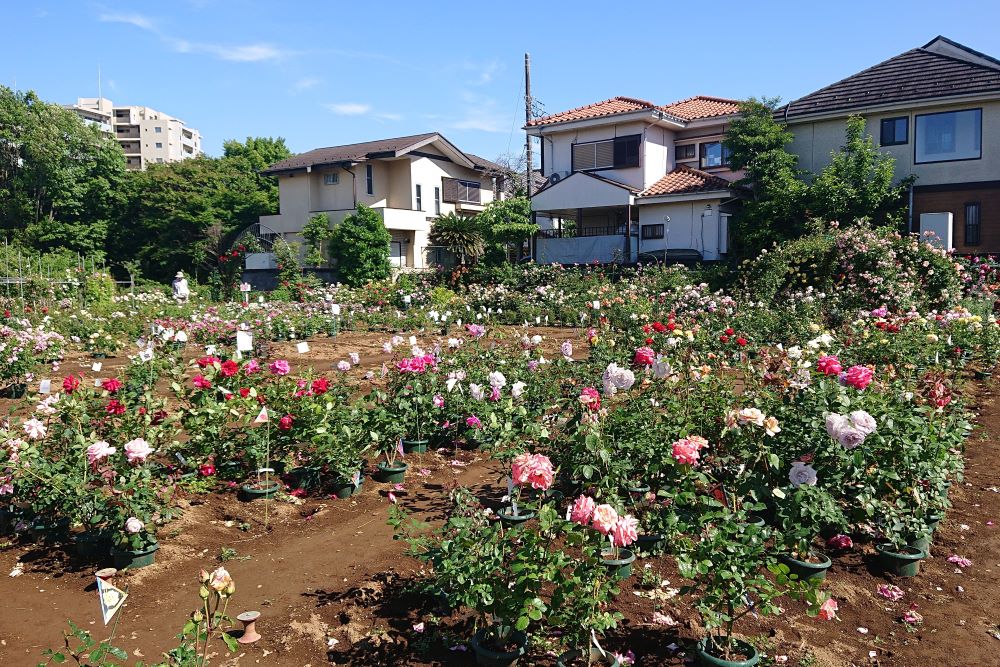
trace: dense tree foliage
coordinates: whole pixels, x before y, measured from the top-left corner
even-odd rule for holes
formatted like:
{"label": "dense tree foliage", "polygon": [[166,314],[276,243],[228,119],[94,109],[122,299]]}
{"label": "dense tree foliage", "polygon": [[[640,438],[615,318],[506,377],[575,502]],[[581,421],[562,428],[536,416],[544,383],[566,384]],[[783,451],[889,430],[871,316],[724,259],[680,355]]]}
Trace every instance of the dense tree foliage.
{"label": "dense tree foliage", "polygon": [[392,274],[389,259],[391,236],[385,227],[382,217],[372,208],[359,204],[355,214],[350,215],[335,227],[330,242],[330,254],[332,259],[336,261],[340,280],[351,286],[358,286],[387,278]]}
{"label": "dense tree foliage", "polygon": [[58,105],[45,103],[32,92],[16,92],[0,86],[0,228],[8,238],[39,250],[60,248],[91,255],[102,254],[110,230],[114,228],[126,203],[128,191],[125,158],[118,144]]}

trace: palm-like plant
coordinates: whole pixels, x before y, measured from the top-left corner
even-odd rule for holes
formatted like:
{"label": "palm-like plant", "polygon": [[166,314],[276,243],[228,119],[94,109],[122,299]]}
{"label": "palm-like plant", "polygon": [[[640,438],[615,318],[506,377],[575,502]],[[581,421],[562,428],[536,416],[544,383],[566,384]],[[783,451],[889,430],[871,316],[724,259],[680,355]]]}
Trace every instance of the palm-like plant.
{"label": "palm-like plant", "polygon": [[461,263],[465,264],[467,259],[473,261],[483,255],[485,251],[485,244],[482,232],[475,217],[459,216],[452,211],[439,217],[434,221],[429,235],[430,241],[436,245],[443,246],[458,257]]}

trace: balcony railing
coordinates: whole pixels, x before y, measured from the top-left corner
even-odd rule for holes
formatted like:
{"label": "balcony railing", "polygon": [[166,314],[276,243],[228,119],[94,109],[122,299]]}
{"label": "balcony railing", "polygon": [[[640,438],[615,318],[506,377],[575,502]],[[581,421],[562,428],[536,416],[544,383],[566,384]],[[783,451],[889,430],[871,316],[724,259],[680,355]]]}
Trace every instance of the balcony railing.
{"label": "balcony railing", "polygon": [[615,225],[576,227],[565,229],[540,230],[537,237],[554,239],[561,238],[571,238],[605,236],[624,236],[626,229],[625,224],[615,224]]}

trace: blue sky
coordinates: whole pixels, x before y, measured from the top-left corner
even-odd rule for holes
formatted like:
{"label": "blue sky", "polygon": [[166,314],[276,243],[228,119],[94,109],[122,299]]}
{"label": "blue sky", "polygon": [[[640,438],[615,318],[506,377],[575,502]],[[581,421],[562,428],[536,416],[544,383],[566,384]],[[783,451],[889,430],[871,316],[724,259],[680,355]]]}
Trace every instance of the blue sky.
{"label": "blue sky", "polygon": [[65,103],[97,95],[97,71],[101,68],[104,94],[118,104],[143,104],[181,118],[203,133],[205,150],[217,156],[225,139],[253,136],[284,136],[293,151],[436,130],[464,149],[491,158],[521,147],[523,52],[531,52],[533,91],[549,113],[621,94],[663,103],[697,94],[739,98],[753,95],[795,98],[942,34],[1000,58],[1000,3],[959,1],[892,3],[867,2],[643,3],[384,2],[174,0],[168,3],[23,2],[4,6],[5,35],[0,46],[0,84],[35,90],[45,99]]}

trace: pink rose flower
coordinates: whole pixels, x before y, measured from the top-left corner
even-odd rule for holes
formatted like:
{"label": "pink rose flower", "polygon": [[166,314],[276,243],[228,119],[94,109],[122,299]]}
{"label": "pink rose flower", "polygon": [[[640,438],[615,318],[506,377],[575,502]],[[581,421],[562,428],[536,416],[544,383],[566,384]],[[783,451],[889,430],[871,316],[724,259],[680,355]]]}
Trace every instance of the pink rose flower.
{"label": "pink rose flower", "polygon": [[128,463],[143,463],[154,450],[143,438],[137,438],[125,444],[124,449]]}
{"label": "pink rose flower", "polygon": [[130,517],[125,523],[125,530],[130,534],[137,534],[143,531],[145,527],[144,523],[136,517]]}
{"label": "pink rose flower", "polygon": [[113,454],[118,450],[105,441],[99,441],[87,447],[86,454],[88,462],[91,466]]}
{"label": "pink rose flower", "polygon": [[678,463],[688,465],[697,465],[699,458],[699,447],[698,443],[689,438],[685,438],[672,443],[672,456]]}
{"label": "pink rose flower", "polygon": [[585,526],[589,524],[594,513],[596,504],[594,500],[590,496],[580,495],[574,502],[571,508],[570,515],[570,520],[578,524]]}
{"label": "pink rose flower", "polygon": [[287,375],[290,371],[290,365],[288,361],[279,359],[271,363],[269,367],[272,374],[280,376]]}
{"label": "pink rose flower", "polygon": [[652,366],[655,361],[655,353],[650,347],[641,347],[635,350],[633,361],[634,365],[647,367]]}
{"label": "pink rose flower", "polygon": [[601,397],[599,391],[592,387],[584,387],[581,391],[580,395],[578,399],[581,404],[591,411],[598,411],[601,407]]}
{"label": "pink rose flower", "polygon": [[475,429],[482,429],[482,422],[476,415],[472,415],[466,418],[466,423],[467,427]]}
{"label": "pink rose flower", "polygon": [[438,394],[434,394],[432,401],[434,407],[439,409],[444,407],[445,403],[443,395]]}
{"label": "pink rose flower", "polygon": [[838,609],[838,604],[836,600],[832,598],[830,598],[823,603],[819,609],[818,616],[821,620],[832,620],[836,617],[836,613]]}
{"label": "pink rose flower", "polygon": [[833,549],[848,549],[853,547],[853,541],[850,536],[841,534],[832,537],[827,540],[827,547]]}
{"label": "pink rose flower", "polygon": [[863,390],[872,382],[874,374],[872,370],[865,366],[856,365],[849,368],[842,376],[844,383],[849,386],[859,390]]}
{"label": "pink rose flower", "polygon": [[607,504],[603,504],[595,507],[592,517],[592,524],[595,529],[603,535],[607,535],[613,528],[619,517],[617,511],[611,506]]}
{"label": "pink rose flower", "polygon": [[612,528],[611,534],[612,542],[615,547],[626,547],[633,543],[638,537],[637,530],[638,522],[632,515],[626,515],[618,519]]}
{"label": "pink rose flower", "polygon": [[831,355],[822,355],[817,361],[816,366],[818,370],[826,375],[839,375],[842,371],[842,367],[837,356]]}

